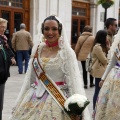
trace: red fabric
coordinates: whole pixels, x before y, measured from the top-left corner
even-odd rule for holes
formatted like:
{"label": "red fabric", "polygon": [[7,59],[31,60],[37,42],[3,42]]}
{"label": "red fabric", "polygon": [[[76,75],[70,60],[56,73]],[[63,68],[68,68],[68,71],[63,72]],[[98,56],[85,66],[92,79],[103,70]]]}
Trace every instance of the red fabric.
{"label": "red fabric", "polygon": [[5,35],[1,35],[0,33],[0,36],[3,40],[5,44],[6,47],[9,48],[9,46],[7,42],[8,40],[6,36]]}
{"label": "red fabric", "polygon": [[34,85],[38,85],[38,82],[37,81],[33,82],[36,84]]}
{"label": "red fabric", "polygon": [[58,85],[64,85],[66,83],[64,82],[55,82],[57,86]]}
{"label": "red fabric", "polygon": [[45,42],[48,47],[53,47],[58,46],[58,41],[52,44],[48,44],[50,43],[46,40]]}

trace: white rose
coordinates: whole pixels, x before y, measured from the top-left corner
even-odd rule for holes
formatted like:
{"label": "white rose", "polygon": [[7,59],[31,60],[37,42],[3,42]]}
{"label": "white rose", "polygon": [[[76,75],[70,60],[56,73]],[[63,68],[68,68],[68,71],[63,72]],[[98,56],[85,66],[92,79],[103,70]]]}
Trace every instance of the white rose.
{"label": "white rose", "polygon": [[69,104],[72,103],[78,103],[76,104],[80,107],[84,107],[84,103],[89,100],[84,96],[79,94],[75,94],[73,95],[66,100],[64,104],[65,109],[68,111],[70,111],[68,107]]}

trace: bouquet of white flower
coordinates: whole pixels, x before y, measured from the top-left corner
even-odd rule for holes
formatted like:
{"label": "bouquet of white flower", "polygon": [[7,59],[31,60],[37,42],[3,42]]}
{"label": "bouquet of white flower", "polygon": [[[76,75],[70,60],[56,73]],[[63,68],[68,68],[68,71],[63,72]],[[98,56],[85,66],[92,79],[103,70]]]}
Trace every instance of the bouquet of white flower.
{"label": "bouquet of white flower", "polygon": [[89,103],[90,103],[86,97],[82,95],[76,94],[73,95],[66,100],[64,104],[65,110],[65,111],[69,114],[81,115],[84,110]]}

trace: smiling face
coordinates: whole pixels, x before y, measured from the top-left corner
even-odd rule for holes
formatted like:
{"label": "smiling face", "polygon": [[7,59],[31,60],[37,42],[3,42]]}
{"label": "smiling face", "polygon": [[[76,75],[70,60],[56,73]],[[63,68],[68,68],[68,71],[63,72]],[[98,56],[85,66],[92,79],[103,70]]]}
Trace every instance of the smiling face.
{"label": "smiling face", "polygon": [[44,36],[48,41],[50,44],[51,42],[51,44],[56,42],[57,41],[58,41],[60,35],[58,29],[58,25],[57,21],[53,20],[46,20],[44,24],[44,26],[43,30]]}

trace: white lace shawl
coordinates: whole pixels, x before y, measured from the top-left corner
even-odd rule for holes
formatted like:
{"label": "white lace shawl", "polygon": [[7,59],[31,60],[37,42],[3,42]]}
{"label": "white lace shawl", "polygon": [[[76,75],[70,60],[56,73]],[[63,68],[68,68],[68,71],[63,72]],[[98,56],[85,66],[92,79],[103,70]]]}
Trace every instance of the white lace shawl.
{"label": "white lace shawl", "polygon": [[[69,84],[70,86],[69,90],[71,90],[71,93],[74,94],[78,94],[86,96],[85,91],[83,87],[83,79],[81,74],[79,70],[78,64],[75,53],[74,52],[71,48],[67,50],[66,49],[67,58],[66,71],[68,71],[68,75],[67,75],[69,82],[70,80]],[[84,112],[84,119],[87,120],[91,120],[91,118],[87,107]]]}

